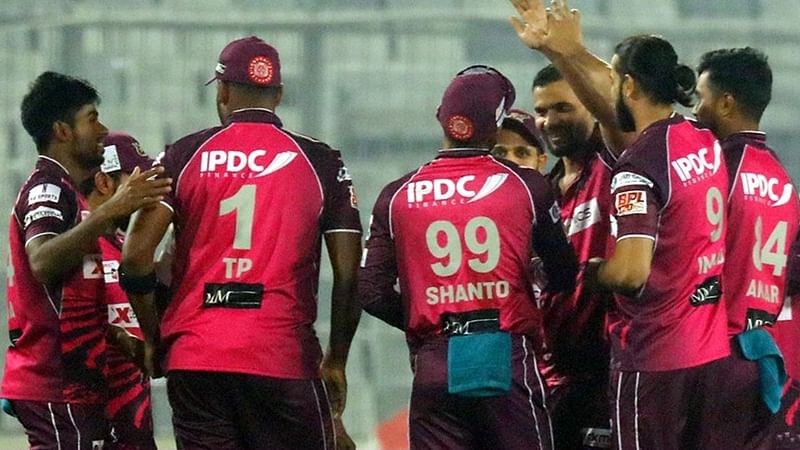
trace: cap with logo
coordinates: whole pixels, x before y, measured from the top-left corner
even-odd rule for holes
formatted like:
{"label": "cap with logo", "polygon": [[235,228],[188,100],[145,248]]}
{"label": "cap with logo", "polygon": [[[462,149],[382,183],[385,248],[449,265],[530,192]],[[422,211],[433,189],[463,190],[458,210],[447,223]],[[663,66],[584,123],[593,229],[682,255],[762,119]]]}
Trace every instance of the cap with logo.
{"label": "cap with logo", "polygon": [[441,103],[437,111],[437,117],[447,137],[457,142],[469,142],[482,141],[490,138],[497,132],[497,128],[511,108],[515,99],[515,91],[511,82],[501,73],[492,67],[481,65],[468,67],[457,74],[444,93]]}
{"label": "cap with logo", "polygon": [[156,162],[141,149],[141,146],[137,140],[128,134],[120,132],[113,132],[108,134],[104,141],[104,161],[100,168],[103,173],[111,173],[118,172],[131,173],[137,166],[142,171],[150,169]]}
{"label": "cap with logo", "polygon": [[526,111],[519,109],[511,109],[503,121],[500,127],[513,131],[521,136],[532,145],[538,148],[540,153],[544,153],[546,150],[545,142],[540,131],[536,126],[535,121],[535,117]]}
{"label": "cap with logo", "polygon": [[260,87],[281,86],[280,62],[277,50],[256,36],[251,36],[231,41],[220,53],[214,76],[205,84],[209,84],[216,80],[240,83]]}

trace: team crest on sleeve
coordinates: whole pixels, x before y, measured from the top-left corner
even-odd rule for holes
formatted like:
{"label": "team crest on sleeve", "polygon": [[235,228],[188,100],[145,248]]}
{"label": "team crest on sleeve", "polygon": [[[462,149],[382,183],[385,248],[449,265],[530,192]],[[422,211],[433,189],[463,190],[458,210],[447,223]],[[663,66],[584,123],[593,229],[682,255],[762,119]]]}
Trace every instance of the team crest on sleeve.
{"label": "team crest on sleeve", "polygon": [[272,80],[274,72],[272,62],[267,58],[263,56],[257,56],[251,60],[248,69],[248,75],[251,81],[257,84],[264,85],[269,84]]}
{"label": "team crest on sleeve", "polygon": [[624,216],[636,214],[647,214],[647,196],[646,191],[636,190],[618,193],[615,197],[615,203],[617,214],[617,216]]}
{"label": "team crest on sleeve", "polygon": [[44,183],[35,186],[30,189],[28,196],[28,205],[30,206],[39,203],[49,202],[56,203],[59,201],[61,193],[61,188],[56,185],[48,183]]}
{"label": "team crest on sleeve", "polygon": [[616,189],[631,186],[646,186],[649,188],[653,188],[653,182],[644,176],[631,172],[619,172],[612,178],[611,187],[612,194]]}

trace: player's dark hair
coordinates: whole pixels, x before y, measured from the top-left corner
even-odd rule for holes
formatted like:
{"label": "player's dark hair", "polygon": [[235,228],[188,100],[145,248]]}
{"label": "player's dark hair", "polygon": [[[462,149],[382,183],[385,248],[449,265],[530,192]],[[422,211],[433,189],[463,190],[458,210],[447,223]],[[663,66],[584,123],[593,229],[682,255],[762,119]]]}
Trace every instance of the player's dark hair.
{"label": "player's dark hair", "polygon": [[79,109],[88,104],[99,103],[100,99],[97,90],[87,81],[62,74],[48,71],[38,76],[31,85],[21,104],[21,120],[24,128],[33,139],[39,153],[43,153],[52,138],[53,130],[53,124],[58,121],[65,122],[71,126],[75,126],[75,115]]}
{"label": "player's dark hair", "polygon": [[762,52],[750,47],[713,50],[702,55],[697,69],[698,75],[707,72],[711,86],[717,93],[724,92],[732,95],[743,114],[754,120],[759,121],[771,100],[772,82],[772,73],[767,56]]}
{"label": "player's dark hair", "polygon": [[671,104],[677,102],[685,106],[691,106],[696,80],[694,71],[689,67],[683,64],[679,64],[677,55],[671,44],[661,37],[652,35],[638,35],[626,38],[615,47],[615,52],[618,57],[616,69],[620,76],[630,75],[643,90],[654,101],[661,104]]}
{"label": "player's dark hair", "polygon": [[552,83],[559,81],[563,79],[563,77],[559,70],[551,63],[540,70],[535,76],[532,85],[532,90],[538,87],[543,87]]}

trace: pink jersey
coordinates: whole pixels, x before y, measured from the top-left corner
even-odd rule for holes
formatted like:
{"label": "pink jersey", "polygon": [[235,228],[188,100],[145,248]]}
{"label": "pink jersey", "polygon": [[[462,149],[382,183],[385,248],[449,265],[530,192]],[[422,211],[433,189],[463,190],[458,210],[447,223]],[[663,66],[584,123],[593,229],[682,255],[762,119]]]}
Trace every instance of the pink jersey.
{"label": "pink jersey", "polygon": [[669,118],[656,122],[644,131],[633,145],[624,152],[614,169],[612,183],[615,218],[618,226],[617,241],[635,237],[654,240],[654,250],[650,276],[639,295],[634,298],[617,295],[615,318],[610,324],[613,369],[628,371],[662,371],[693,367],[727,356],[730,351],[726,330],[726,316],[721,284],[722,267],[725,260],[726,203],[728,188],[728,177],[720,145],[710,131],[675,114]]}
{"label": "pink jersey", "polygon": [[[109,397],[106,409],[109,419],[116,423],[118,415],[125,408],[134,409],[133,424],[121,425],[141,428],[151,421],[151,405],[149,381],[138,367],[113,346],[109,346],[107,354]],[[119,285],[118,271],[123,241],[122,233],[112,235],[107,235],[100,239],[105,287],[104,301],[107,306],[109,324],[120,327],[141,339],[143,338],[138,322],[125,293]]]}
{"label": "pink jersey", "polygon": [[728,225],[731,231],[727,237],[726,259],[723,274],[723,283],[728,312],[728,333],[734,335],[753,328],[772,324],[781,309],[785,295],[789,249],[797,234],[800,217],[800,202],[791,180],[783,166],[772,151],[767,147],[765,134],[760,132],[744,132],[733,135],[720,142],[729,167],[731,191],[729,196]]}
{"label": "pink jersey", "polygon": [[[387,186],[377,199],[360,275],[361,302],[396,311],[383,318],[381,313],[374,314],[396,326],[403,321],[410,342],[419,342],[443,334],[443,319],[446,315],[483,310],[499,310],[500,329],[514,333],[540,337],[542,316],[532,297],[531,282],[528,268],[532,247],[541,258],[553,289],[571,289],[576,269],[574,255],[565,238],[550,186],[538,172],[496,160],[485,151],[474,149],[455,149],[441,152],[439,157],[416,171]],[[398,277],[402,301],[394,296],[392,286]],[[372,306],[365,306],[374,315]]]}
{"label": "pink jersey", "polygon": [[175,213],[176,245],[172,301],[165,313],[162,324],[162,336],[168,348],[167,369],[231,372],[295,379],[318,377],[321,351],[313,325],[316,319],[318,282],[322,233],[340,232],[361,233],[360,223],[350,176],[338,153],[322,143],[284,130],[279,119],[270,110],[248,109],[235,112],[225,126],[208,129],[181,139],[167,149],[161,161],[174,181],[174,195],[167,201]]}
{"label": "pink jersey", "polygon": [[[588,292],[579,280],[574,293],[570,295],[543,295],[545,310],[544,329],[550,357],[540,359],[540,366],[550,386],[561,384],[565,376],[581,376],[587,374],[607,373],[608,369],[608,340],[606,336],[606,310],[611,301],[611,296]],[[589,149],[581,175],[558,200],[562,219],[569,240],[575,250],[579,263],[585,263],[595,257],[608,258],[615,243],[610,234],[611,200],[610,187],[612,166],[616,161],[603,142],[598,128],[587,145]],[[563,175],[563,163],[558,162],[549,175],[552,184],[558,191],[558,182]]]}
{"label": "pink jersey", "polygon": [[41,236],[61,234],[78,224],[89,211],[86,202],[78,192],[64,167],[56,161],[45,156],[40,156],[34,171],[19,192],[10,222],[9,242],[10,247],[8,291],[9,323],[11,346],[7,350],[1,397],[11,399],[51,402],[65,402],[95,404],[105,401],[106,385],[104,376],[106,349],[105,341],[106,317],[102,303],[103,273],[99,250],[84,257],[82,266],[65,275],[63,281],[50,286],[45,286],[36,281],[31,271],[25,245],[33,239]]}

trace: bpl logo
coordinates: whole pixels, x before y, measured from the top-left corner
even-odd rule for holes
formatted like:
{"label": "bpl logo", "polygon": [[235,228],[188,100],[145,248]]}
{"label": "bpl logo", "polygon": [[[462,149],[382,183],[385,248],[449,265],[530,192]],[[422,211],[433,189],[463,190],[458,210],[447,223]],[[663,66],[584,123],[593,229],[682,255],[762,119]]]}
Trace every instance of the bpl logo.
{"label": "bpl logo", "polygon": [[267,151],[262,149],[258,149],[248,152],[233,150],[213,150],[201,153],[201,173],[208,172],[216,172],[221,169],[226,172],[233,173],[243,172],[246,169],[255,174],[253,178],[261,177],[277,171],[287,166],[298,154],[292,151],[285,151],[277,154],[273,159],[266,167],[261,164],[262,158],[267,155]]}
{"label": "bpl logo", "polygon": [[778,196],[775,191],[776,186],[780,183],[778,179],[774,178],[768,178],[761,174],[743,172],[740,176],[745,195],[757,196],[771,200],[770,207],[776,207],[788,203],[792,196],[793,187],[791,183],[788,183],[783,186],[782,194]]}
{"label": "bpl logo", "polygon": [[686,182],[695,177],[703,175],[707,171],[711,171],[710,175],[716,174],[719,169],[721,161],[721,148],[719,142],[715,141],[714,146],[713,162],[708,160],[709,152],[707,148],[702,148],[696,152],[672,161],[671,164],[679,176],[682,182]]}
{"label": "bpl logo", "polygon": [[466,203],[472,203],[488,196],[500,188],[507,178],[508,174],[497,173],[488,177],[477,193],[468,186],[477,178],[473,175],[467,175],[462,177],[455,181],[448,179],[423,180],[415,182],[409,183],[407,187],[407,199],[409,203],[415,203],[427,201],[444,201],[452,199],[456,194],[469,199]]}

